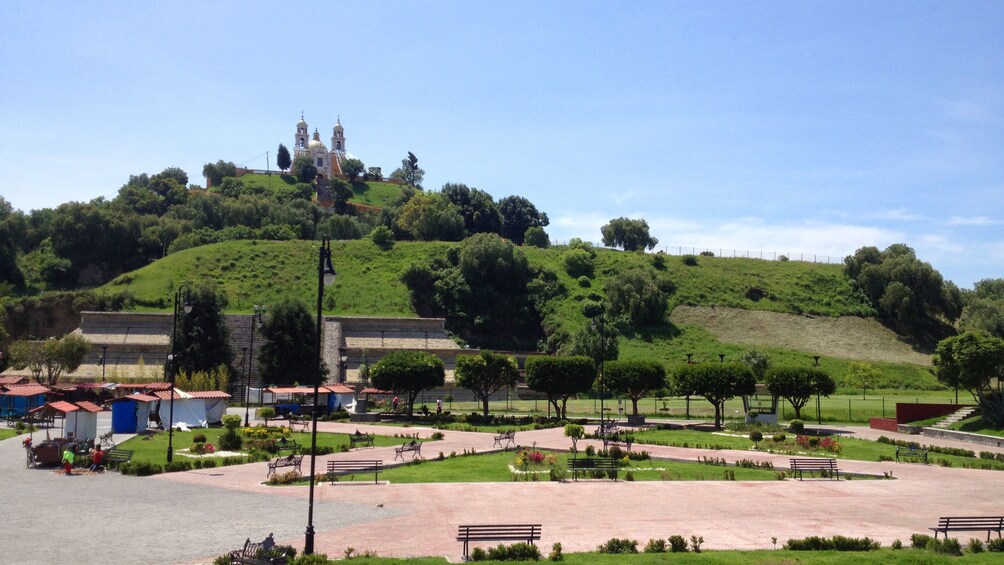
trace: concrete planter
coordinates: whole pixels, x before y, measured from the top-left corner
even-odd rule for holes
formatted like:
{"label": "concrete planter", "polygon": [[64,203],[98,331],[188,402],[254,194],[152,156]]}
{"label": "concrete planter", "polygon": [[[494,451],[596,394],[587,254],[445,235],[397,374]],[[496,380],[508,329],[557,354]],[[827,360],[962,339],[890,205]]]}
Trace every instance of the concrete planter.
{"label": "concrete planter", "polygon": [[641,415],[636,416],[632,415],[627,415],[627,425],[638,426],[645,424],[645,416]]}

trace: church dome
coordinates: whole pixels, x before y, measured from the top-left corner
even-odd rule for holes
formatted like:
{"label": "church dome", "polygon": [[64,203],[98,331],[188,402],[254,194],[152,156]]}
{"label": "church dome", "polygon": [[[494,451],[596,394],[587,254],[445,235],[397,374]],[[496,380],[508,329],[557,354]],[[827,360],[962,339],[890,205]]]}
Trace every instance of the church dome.
{"label": "church dome", "polygon": [[308,149],[312,151],[316,151],[317,150],[327,152],[327,149],[324,143],[318,139],[311,139],[308,144]]}

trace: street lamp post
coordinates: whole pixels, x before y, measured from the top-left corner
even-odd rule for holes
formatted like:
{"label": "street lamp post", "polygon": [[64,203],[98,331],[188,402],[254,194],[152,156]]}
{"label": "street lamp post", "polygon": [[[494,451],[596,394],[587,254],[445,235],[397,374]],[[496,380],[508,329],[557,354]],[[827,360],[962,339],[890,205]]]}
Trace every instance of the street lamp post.
{"label": "street lamp post", "polygon": [[[263,324],[268,307],[267,305],[254,305],[253,312],[251,317],[250,340],[247,377],[245,385],[245,419],[244,426],[249,428],[249,413],[251,376],[254,365],[254,355],[253,350],[255,327],[260,328]],[[261,392],[259,396],[261,399]]]}
{"label": "street lamp post", "polygon": [[102,355],[100,360],[102,368],[102,382],[104,382],[106,373],[107,355],[107,347],[105,344],[102,348]]}
{"label": "street lamp post", "polygon": [[314,554],[314,528],[313,524],[314,494],[316,475],[315,467],[316,461],[316,446],[317,422],[322,359],[322,304],[324,288],[334,283],[336,274],[331,261],[330,239],[325,235],[322,239],[318,257],[318,286],[316,320],[316,331],[317,361],[315,371],[313,387],[313,399],[310,459],[310,470],[308,502],[308,522],[306,527],[305,536],[304,554]]}
{"label": "street lamp post", "polygon": [[246,346],[242,346],[242,352],[240,370],[242,379],[241,386],[242,390],[240,392],[241,396],[245,403],[246,407],[246,413],[245,422],[247,422],[247,403],[246,386],[249,386],[249,380],[250,376],[245,368],[245,362],[248,348]]}
{"label": "street lamp post", "polygon": [[[175,294],[173,311],[172,324],[171,352],[166,363],[165,368],[170,383],[169,390],[169,441],[167,449],[167,463],[173,463],[173,419],[177,357],[176,350],[177,320],[182,311],[186,314],[191,312],[190,291],[188,285],[183,283],[178,288]],[[184,299],[183,307],[180,302]]]}

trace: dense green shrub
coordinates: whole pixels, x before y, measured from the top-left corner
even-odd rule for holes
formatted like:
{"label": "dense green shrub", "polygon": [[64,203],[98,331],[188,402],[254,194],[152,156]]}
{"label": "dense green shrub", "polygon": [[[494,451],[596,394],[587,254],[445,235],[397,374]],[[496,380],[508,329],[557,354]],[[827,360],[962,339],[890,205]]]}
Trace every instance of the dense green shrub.
{"label": "dense green shrub", "polygon": [[476,548],[472,550],[470,556],[472,561],[538,561],[542,558],[539,549],[534,545],[521,542],[510,545],[501,544],[495,547],[490,548],[486,551],[480,548]]}
{"label": "dense green shrub", "polygon": [[193,443],[204,443],[208,440],[207,439],[205,435],[206,434],[198,433],[194,435],[193,435],[192,439]]}
{"label": "dense green shrub", "polygon": [[548,556],[548,560],[556,562],[564,560],[561,543],[557,542],[552,545],[552,550]]}
{"label": "dense green shrub", "polygon": [[794,551],[864,551],[877,550],[880,546],[879,542],[866,538],[852,538],[838,535],[831,538],[826,538],[818,536],[812,536],[800,539],[789,539],[783,548]]}
{"label": "dense green shrub", "polygon": [[933,541],[932,537],[927,534],[911,534],[911,547],[918,549],[925,549],[928,547],[929,543]]}
{"label": "dense green shrub", "polygon": [[984,545],[981,539],[975,538],[971,538],[967,545],[969,552],[974,554],[978,553],[982,553],[984,550]]}
{"label": "dense green shrub", "polygon": [[[236,428],[229,427],[218,437],[219,449],[227,451],[239,451],[243,444],[243,439]],[[225,416],[224,419],[225,419],[230,416]]]}
{"label": "dense green shrub", "polygon": [[958,556],[962,556],[962,548],[960,542],[954,538],[945,538],[943,539],[934,539],[929,542],[927,546],[927,549],[935,553]]}
{"label": "dense green shrub", "polygon": [[564,254],[563,260],[565,271],[573,278],[583,277],[591,278],[594,273],[594,265],[593,254],[583,249],[571,249]]}
{"label": "dense green shrub", "polygon": [[644,553],[667,553],[667,545],[666,540],[659,538],[661,539],[650,539],[646,545],[644,549]]}
{"label": "dense green shrub", "polygon": [[792,433],[797,433],[799,434],[804,433],[805,427],[804,422],[800,420],[796,419],[790,421],[788,428]]}
{"label": "dense green shrub", "polygon": [[691,266],[697,266],[698,262],[696,256],[691,254],[683,255],[682,261],[684,265]]}
{"label": "dense green shrub", "polygon": [[597,550],[599,553],[614,554],[633,554],[638,553],[637,545],[638,541],[627,539],[611,538],[605,543],[598,546]]}
{"label": "dense green shrub", "polygon": [[1004,539],[998,538],[987,543],[986,547],[987,551],[992,552],[1004,552]]}
{"label": "dense green shrub", "polygon": [[677,535],[671,535],[668,539],[669,545],[670,543],[671,552],[676,553],[683,553],[688,551],[688,545],[686,540],[683,536]]}

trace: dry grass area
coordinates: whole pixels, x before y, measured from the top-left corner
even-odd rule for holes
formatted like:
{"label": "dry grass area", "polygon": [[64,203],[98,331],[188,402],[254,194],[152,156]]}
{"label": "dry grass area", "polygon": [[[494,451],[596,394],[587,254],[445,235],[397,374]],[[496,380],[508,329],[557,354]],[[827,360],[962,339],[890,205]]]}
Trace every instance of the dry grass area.
{"label": "dry grass area", "polygon": [[724,343],[782,348],[810,352],[830,357],[868,361],[930,365],[932,352],[920,351],[875,320],[870,318],[809,316],[721,307],[705,307],[677,306],[669,317],[673,323],[703,327]]}

